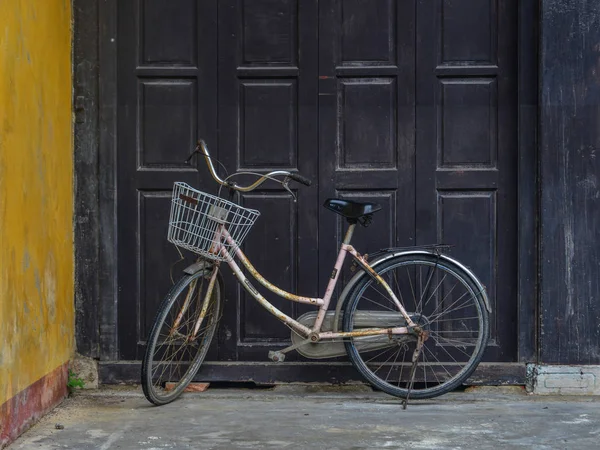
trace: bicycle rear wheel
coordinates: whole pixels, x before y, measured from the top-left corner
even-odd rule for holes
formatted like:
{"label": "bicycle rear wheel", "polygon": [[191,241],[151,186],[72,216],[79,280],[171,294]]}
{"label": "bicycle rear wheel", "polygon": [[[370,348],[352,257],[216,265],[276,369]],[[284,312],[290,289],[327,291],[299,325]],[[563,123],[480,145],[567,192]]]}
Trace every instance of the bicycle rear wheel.
{"label": "bicycle rear wheel", "polygon": [[[481,360],[489,335],[489,320],[483,296],[471,274],[452,262],[432,254],[417,255],[399,255],[379,265],[376,270],[388,283],[414,322],[430,334],[418,357],[410,398],[431,398],[451,391],[467,380]],[[347,353],[354,366],[371,384],[389,394],[403,398],[407,397],[411,380],[412,360],[417,343],[417,337],[406,335],[396,335],[391,338],[387,337],[351,338],[345,342]],[[344,307],[343,331],[352,331],[359,328],[369,314],[375,317],[385,316],[387,324],[379,326],[391,326],[389,318],[397,314],[394,326],[406,326],[406,322],[388,293],[372,277],[366,277],[358,284]]]}
{"label": "bicycle rear wheel", "polygon": [[222,312],[221,285],[218,274],[210,296],[206,295],[209,287],[212,270],[204,269],[193,275],[185,275],[173,286],[160,306],[150,333],[142,366],[141,381],[144,394],[148,400],[156,405],[162,405],[172,402],[182,393],[193,378],[204,360]]}

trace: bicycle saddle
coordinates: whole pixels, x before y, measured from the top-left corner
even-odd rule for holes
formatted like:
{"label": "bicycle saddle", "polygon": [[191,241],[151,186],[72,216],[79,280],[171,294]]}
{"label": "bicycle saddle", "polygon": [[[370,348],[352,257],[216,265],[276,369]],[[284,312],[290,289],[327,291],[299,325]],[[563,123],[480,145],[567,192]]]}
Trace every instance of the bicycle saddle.
{"label": "bicycle saddle", "polygon": [[357,219],[364,216],[369,215],[377,211],[381,210],[381,206],[374,203],[350,201],[352,200],[334,199],[331,198],[326,200],[323,206],[328,209],[349,219]]}

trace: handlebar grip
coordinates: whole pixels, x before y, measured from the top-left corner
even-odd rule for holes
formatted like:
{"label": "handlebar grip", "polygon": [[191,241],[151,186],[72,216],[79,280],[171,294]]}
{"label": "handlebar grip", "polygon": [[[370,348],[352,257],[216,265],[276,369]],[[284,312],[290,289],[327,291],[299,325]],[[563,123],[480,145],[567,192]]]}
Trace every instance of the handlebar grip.
{"label": "handlebar grip", "polygon": [[309,186],[313,183],[309,179],[299,174],[295,173],[292,173],[287,176],[291,179],[307,186]]}

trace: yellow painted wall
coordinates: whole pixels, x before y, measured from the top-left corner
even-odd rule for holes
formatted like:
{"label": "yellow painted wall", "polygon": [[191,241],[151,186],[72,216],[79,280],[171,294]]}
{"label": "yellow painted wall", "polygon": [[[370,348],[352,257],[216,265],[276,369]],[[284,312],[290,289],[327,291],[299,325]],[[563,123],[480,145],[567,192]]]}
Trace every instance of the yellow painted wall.
{"label": "yellow painted wall", "polygon": [[71,0],[0,0],[0,405],[22,390],[69,360],[74,348],[73,261],[73,235],[72,226],[73,206],[72,171],[73,159],[71,97]]}

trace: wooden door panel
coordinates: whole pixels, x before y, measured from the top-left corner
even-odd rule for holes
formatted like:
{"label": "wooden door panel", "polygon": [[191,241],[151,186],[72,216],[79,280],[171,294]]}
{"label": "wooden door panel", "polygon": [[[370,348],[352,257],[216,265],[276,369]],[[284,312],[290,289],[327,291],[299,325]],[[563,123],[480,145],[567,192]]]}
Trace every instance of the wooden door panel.
{"label": "wooden door panel", "polygon": [[440,242],[446,242],[455,244],[451,251],[451,256],[468,264],[490,293],[496,293],[496,267],[495,262],[497,261],[496,238],[498,234],[497,225],[498,220],[497,209],[496,193],[492,191],[470,191],[466,194],[464,190],[441,190],[438,195],[437,223],[438,227],[437,231]]}
{"label": "wooden door panel", "polygon": [[166,67],[181,66],[197,67],[198,58],[198,7],[200,2],[196,0],[127,0],[128,3],[136,3],[136,11],[135,16],[120,16],[131,25],[130,20],[135,17],[139,17],[138,33],[140,40],[138,51],[138,60],[141,65],[154,66],[158,65]]}
{"label": "wooden door panel", "polygon": [[397,1],[393,0],[346,0],[334,2],[332,6],[334,18],[339,27],[339,49],[336,53],[338,65],[394,65],[396,61],[396,27],[398,23],[396,19]]}
{"label": "wooden door panel", "polygon": [[298,22],[299,0],[239,0],[233,2],[229,1],[230,11],[234,12],[240,24],[238,29],[241,33],[241,39],[237,42],[242,46],[240,62],[244,65],[274,65],[296,67],[298,60]]}
{"label": "wooden door panel", "polygon": [[439,90],[437,94],[440,101],[440,107],[438,111],[437,125],[440,132],[440,136],[437,167],[444,169],[497,169],[497,147],[498,133],[497,110],[497,80],[482,78],[460,78],[458,79],[442,79],[438,85]]}
{"label": "wooden door panel", "polygon": [[136,261],[139,272],[139,286],[137,286],[138,294],[136,301],[140,309],[139,336],[148,336],[156,312],[164,296],[164,289],[171,284],[169,272],[161,261],[177,261],[177,251],[164,239],[169,224],[164,221],[165,213],[167,216],[170,208],[171,191],[140,191],[138,195],[138,210],[139,224],[136,233],[141,238],[136,250],[140,258]]}
{"label": "wooden door panel", "polygon": [[[498,42],[498,23],[505,18],[498,16],[498,2],[510,9],[513,5],[505,0],[484,0],[473,2],[469,0],[436,1],[427,0],[421,4],[427,9],[432,8],[433,12],[429,19],[432,24],[435,20],[436,26],[434,34],[439,40],[439,50],[435,54],[438,58],[438,64],[449,65],[466,63],[479,65],[496,64],[498,48],[504,48],[505,42]],[[515,29],[513,24],[508,24],[513,27],[511,31]],[[504,10],[504,14],[512,12]]]}
{"label": "wooden door panel", "polygon": [[267,168],[287,170],[298,170],[298,82],[294,79],[272,79],[254,80],[240,80],[238,89],[240,94],[239,117],[239,170],[263,170]]}
{"label": "wooden door panel", "polygon": [[344,78],[338,81],[338,101],[337,130],[338,152],[337,171],[368,169],[397,169],[397,155],[396,134],[397,114],[396,109],[397,95],[396,78]]}
{"label": "wooden door panel", "polygon": [[184,163],[195,145],[197,129],[197,91],[196,80],[175,79],[139,79],[137,120],[138,130],[138,170],[147,170],[151,172],[168,168],[189,171],[194,170]]}

